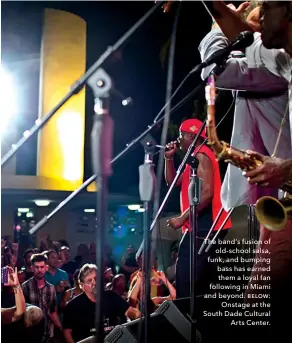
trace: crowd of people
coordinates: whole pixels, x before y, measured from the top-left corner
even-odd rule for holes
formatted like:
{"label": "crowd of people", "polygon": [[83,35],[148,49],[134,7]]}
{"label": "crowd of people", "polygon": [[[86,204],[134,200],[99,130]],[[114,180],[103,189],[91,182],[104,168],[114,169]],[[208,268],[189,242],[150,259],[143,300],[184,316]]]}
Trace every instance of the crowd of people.
{"label": "crowd of people", "polygon": [[[2,239],[2,341],[17,341],[25,338],[31,342],[77,342],[92,335],[95,327],[96,294],[97,290],[96,278],[99,271],[95,263],[95,244],[80,244],[77,250],[77,256],[71,259],[68,243],[64,241],[51,242],[46,235],[42,240],[39,249],[27,249],[20,255],[21,246],[6,238]],[[103,270],[104,286],[103,300],[104,326],[104,331],[106,335],[117,325],[140,317],[140,303],[142,291],[143,277],[141,269],[142,265],[142,258],[136,258],[136,251],[134,247],[129,245],[119,266],[114,261],[110,247],[106,245],[106,256]],[[177,298],[175,288],[168,280],[164,272],[158,270],[156,263],[152,270],[150,303],[152,313],[165,300]]]}

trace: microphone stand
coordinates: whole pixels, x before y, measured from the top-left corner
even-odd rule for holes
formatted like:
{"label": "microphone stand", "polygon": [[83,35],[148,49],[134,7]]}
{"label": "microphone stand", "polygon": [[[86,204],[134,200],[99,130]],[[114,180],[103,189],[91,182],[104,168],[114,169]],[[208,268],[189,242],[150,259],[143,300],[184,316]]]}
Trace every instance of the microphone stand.
{"label": "microphone stand", "polygon": [[113,126],[113,121],[109,113],[109,94],[112,84],[110,77],[105,72],[103,69],[100,68],[89,78],[88,83],[94,94],[95,100],[93,126],[91,136],[92,160],[92,168],[97,177],[96,206],[96,256],[98,269],[97,274],[96,287],[96,313],[95,317],[96,343],[104,343],[104,338],[103,298],[104,286],[103,272],[104,260],[105,232],[107,221],[108,188],[107,184],[108,178],[112,173],[111,163]]}
{"label": "microphone stand", "polygon": [[[147,142],[145,146],[145,153],[144,164],[139,166],[139,190],[141,201],[143,201],[144,210],[144,229],[143,234],[144,244],[142,266],[142,273],[144,280],[142,299],[142,306],[141,311],[144,315],[144,322],[141,317],[141,323],[144,327],[144,341],[140,339],[141,342],[148,343],[149,323],[150,314],[149,311],[149,301],[151,290],[150,282],[151,276],[150,256],[151,252],[151,235],[149,230],[151,221],[153,202],[154,191],[156,182],[156,177],[154,172],[153,155],[155,151],[155,145],[151,144],[151,142]],[[140,329],[141,334],[143,331],[142,326]]]}
{"label": "microphone stand", "polygon": [[190,214],[189,216],[191,232],[190,233],[190,277],[191,275],[190,290],[191,299],[190,306],[191,328],[191,341],[194,341],[196,334],[196,326],[195,328],[196,318],[195,312],[196,306],[196,293],[197,271],[197,260],[196,256],[197,246],[197,236],[198,224],[197,220],[198,214],[198,207],[200,203],[202,186],[202,179],[198,177],[197,173],[199,162],[197,158],[190,156],[189,164],[191,169],[190,182],[188,189],[188,193],[190,208]]}
{"label": "microphone stand", "polygon": [[[101,67],[103,63],[129,39],[156,10],[156,9],[161,7],[161,3],[157,2],[153,7],[116,42],[113,46],[109,46],[107,49],[92,66],[88,69],[84,75],[71,86],[71,89],[59,103],[45,116],[41,119],[39,119],[36,123],[31,129],[26,131],[22,138],[15,144],[13,144],[11,149],[7,152],[1,160],[1,166],[3,167],[15,154],[23,145],[27,141],[42,128],[61,107],[74,95],[79,93],[89,78],[91,76],[95,73],[97,69]],[[96,177],[91,181],[95,180]]]}

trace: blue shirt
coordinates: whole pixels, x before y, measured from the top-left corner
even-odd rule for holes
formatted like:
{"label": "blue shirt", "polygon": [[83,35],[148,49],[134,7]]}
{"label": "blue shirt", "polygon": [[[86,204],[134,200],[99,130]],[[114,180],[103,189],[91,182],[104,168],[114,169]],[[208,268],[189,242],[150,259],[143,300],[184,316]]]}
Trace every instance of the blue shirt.
{"label": "blue shirt", "polygon": [[[59,284],[61,280],[68,281],[69,283],[69,278],[68,273],[61,269],[57,268],[56,271],[56,272],[53,276],[48,270],[45,274],[45,280],[51,284],[55,286]],[[59,305],[62,299],[63,294],[64,293],[56,292],[57,301],[57,305]]]}

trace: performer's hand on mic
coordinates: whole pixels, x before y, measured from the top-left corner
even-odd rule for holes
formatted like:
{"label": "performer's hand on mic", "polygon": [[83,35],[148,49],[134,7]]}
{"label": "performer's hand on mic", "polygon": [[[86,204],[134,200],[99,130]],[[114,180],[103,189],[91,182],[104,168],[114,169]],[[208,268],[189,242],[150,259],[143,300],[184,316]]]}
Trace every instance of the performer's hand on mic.
{"label": "performer's hand on mic", "polygon": [[177,150],[177,143],[178,142],[175,141],[171,142],[166,145],[166,149],[165,154],[164,154],[166,158],[171,159],[173,158]]}
{"label": "performer's hand on mic", "polygon": [[176,230],[180,228],[184,225],[185,221],[182,217],[176,217],[168,219],[166,223],[167,223],[167,226],[172,228]]}

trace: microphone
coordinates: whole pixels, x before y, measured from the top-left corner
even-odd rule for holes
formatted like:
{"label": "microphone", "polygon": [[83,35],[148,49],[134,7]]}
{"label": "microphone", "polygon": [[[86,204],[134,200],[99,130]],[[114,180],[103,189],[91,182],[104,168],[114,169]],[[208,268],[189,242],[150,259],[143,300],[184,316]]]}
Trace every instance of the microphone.
{"label": "microphone", "polygon": [[[168,143],[166,146],[159,145],[155,145],[157,148],[162,149],[167,149],[167,147]],[[177,138],[174,142],[174,143],[179,144],[179,139]]]}
{"label": "microphone", "polygon": [[121,101],[122,106],[127,107],[125,106],[132,105],[133,105],[133,101],[132,97],[128,96],[130,97],[125,97],[118,89],[114,88],[111,89],[111,90],[113,94],[117,96]]}
{"label": "microphone", "polygon": [[194,68],[192,69],[190,73],[194,73],[200,71],[204,68],[214,63],[220,64],[221,63],[226,59],[227,59],[230,54],[231,51],[244,49],[250,46],[254,41],[254,32],[248,31],[244,31],[239,34],[237,38],[226,47],[214,53],[208,58],[203,62],[198,65]]}
{"label": "microphone", "polygon": [[124,98],[121,103],[123,103],[121,104],[125,107],[126,106],[134,104],[133,103],[133,99],[130,97],[126,97],[128,98]]}

